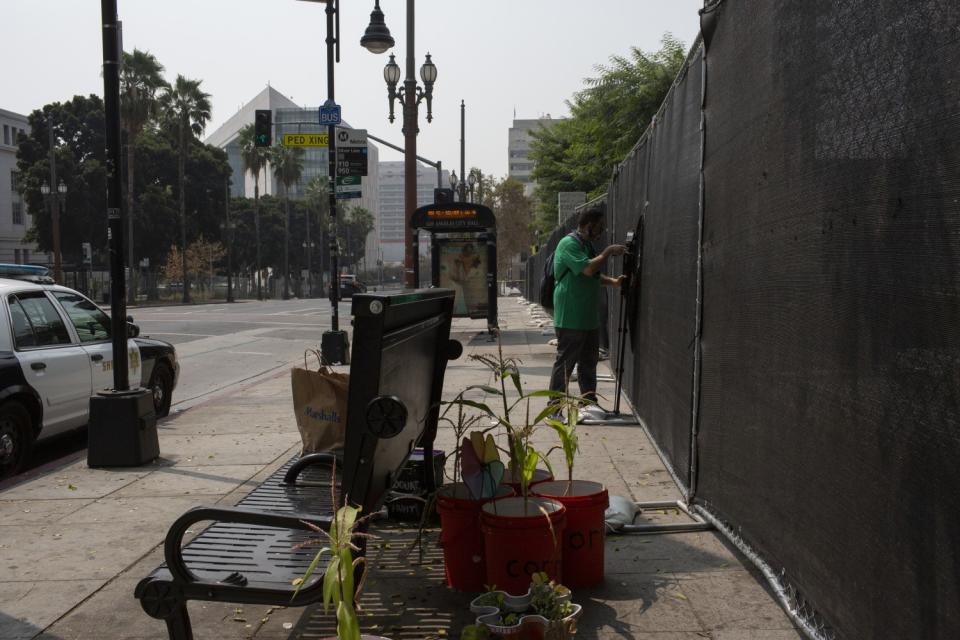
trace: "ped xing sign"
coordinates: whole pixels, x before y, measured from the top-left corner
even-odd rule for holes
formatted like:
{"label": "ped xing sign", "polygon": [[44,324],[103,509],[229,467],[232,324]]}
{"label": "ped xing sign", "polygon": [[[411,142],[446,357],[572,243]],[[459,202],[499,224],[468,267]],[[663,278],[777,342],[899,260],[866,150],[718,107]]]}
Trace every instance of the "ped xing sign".
{"label": "ped xing sign", "polygon": [[329,137],[326,132],[321,134],[284,134],[282,138],[282,145],[289,147],[327,147],[329,143]]}

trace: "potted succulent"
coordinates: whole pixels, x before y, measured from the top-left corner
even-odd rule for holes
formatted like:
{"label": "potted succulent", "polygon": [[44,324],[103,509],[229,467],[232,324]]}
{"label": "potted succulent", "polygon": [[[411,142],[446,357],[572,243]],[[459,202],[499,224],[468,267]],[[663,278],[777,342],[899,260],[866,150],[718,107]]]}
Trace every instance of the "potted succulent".
{"label": "potted succulent", "polygon": [[523,596],[517,596],[494,590],[482,595],[471,602],[471,611],[477,615],[476,624],[464,629],[464,637],[484,638],[482,629],[500,637],[527,640],[568,639],[576,632],[576,622],[582,610],[581,606],[571,602],[571,593],[569,589],[553,580],[544,572],[533,573],[528,590]]}

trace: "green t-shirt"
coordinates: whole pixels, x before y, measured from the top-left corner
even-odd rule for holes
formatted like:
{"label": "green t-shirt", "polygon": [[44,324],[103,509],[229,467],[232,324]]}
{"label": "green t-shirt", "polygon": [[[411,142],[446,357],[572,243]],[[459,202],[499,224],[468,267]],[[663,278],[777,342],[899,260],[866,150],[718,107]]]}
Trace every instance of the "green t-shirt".
{"label": "green t-shirt", "polygon": [[587,240],[582,244],[578,237],[567,235],[558,243],[553,260],[554,277],[556,282],[554,292],[554,325],[560,328],[584,330],[598,329],[600,323],[599,312],[601,280],[599,272],[591,276],[584,275],[583,270],[589,263],[593,256],[592,248]]}

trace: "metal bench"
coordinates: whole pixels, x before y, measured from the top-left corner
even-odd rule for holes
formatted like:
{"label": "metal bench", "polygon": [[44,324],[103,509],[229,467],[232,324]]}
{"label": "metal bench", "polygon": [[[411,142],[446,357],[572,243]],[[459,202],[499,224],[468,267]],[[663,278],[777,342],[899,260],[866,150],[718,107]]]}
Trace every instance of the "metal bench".
{"label": "metal bench", "polygon": [[[165,621],[171,640],[193,640],[187,604],[191,600],[301,607],[322,600],[322,572],[318,572],[294,595],[293,580],[304,574],[317,548],[294,549],[298,543],[317,536],[304,521],[328,530],[336,505],[331,503],[331,469],[336,458],[338,503],[347,495],[349,503],[362,506],[362,513],[378,513],[389,490],[417,443],[432,452],[446,363],[460,355],[463,347],[449,339],[453,304],[453,291],[433,289],[391,294],[358,294],[352,299],[353,341],[345,446],[338,454],[312,454],[292,459],[234,507],[199,507],[189,510],[171,525],[164,544],[165,564],[139,582],[134,593],[148,615]],[[184,546],[184,536],[203,521],[213,523]],[[436,480],[427,464],[424,483],[432,490]]]}

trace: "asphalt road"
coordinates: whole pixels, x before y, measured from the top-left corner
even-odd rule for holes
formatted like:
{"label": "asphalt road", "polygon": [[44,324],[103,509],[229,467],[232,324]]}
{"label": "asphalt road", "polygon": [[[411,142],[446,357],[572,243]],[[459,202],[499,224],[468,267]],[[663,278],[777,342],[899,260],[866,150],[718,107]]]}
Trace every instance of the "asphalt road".
{"label": "asphalt road", "polygon": [[[332,309],[329,301],[322,299],[284,301],[280,300],[242,302],[226,304],[134,308],[130,312],[143,335],[167,341],[175,345],[181,368],[180,380],[173,396],[172,412],[185,409],[217,392],[302,361],[305,349],[319,349],[322,332],[332,327]],[[341,329],[349,329],[350,304],[348,300],[341,302],[339,310]]]}
{"label": "asphalt road", "polygon": [[[268,376],[302,361],[306,349],[320,349],[321,334],[332,326],[332,307],[327,299],[246,301],[230,304],[219,304],[132,308],[128,310],[143,335],[170,342],[176,347],[181,369],[179,382],[172,399],[171,415],[221,393],[226,393],[237,384],[253,382],[257,377]],[[83,430],[39,443],[27,468],[17,480],[85,454],[87,430]],[[340,329],[349,330],[351,301],[345,299],[339,306]]]}

